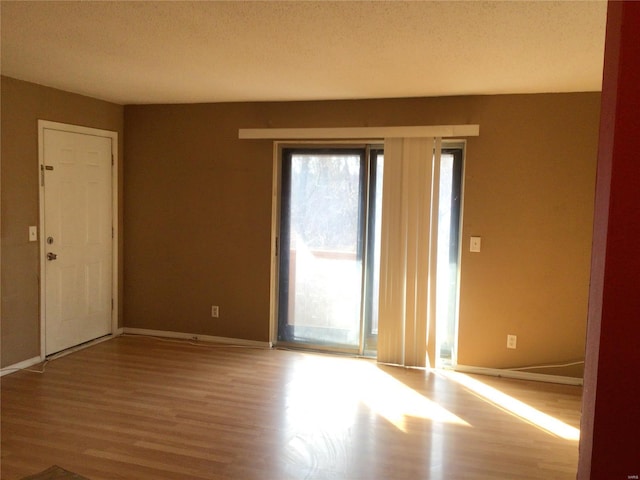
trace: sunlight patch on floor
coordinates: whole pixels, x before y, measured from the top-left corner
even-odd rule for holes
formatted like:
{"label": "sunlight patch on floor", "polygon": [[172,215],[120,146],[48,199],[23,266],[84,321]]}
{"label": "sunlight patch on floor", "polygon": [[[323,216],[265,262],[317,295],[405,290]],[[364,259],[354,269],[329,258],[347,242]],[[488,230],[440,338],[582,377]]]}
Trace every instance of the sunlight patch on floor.
{"label": "sunlight patch on floor", "polygon": [[363,387],[360,393],[361,401],[373,411],[386,419],[403,432],[407,432],[407,418],[412,417],[431,420],[435,422],[470,426],[468,423],[435,402],[422,395],[387,373],[381,370],[377,366],[370,364],[365,364],[362,370]]}
{"label": "sunlight patch on floor", "polygon": [[551,434],[564,439],[578,442],[580,433],[578,429],[569,425],[518,400],[490,386],[463,373],[448,371],[442,371],[442,375],[465,387],[484,400],[489,402],[501,408],[511,414]]}
{"label": "sunlight patch on floor", "polygon": [[[288,383],[288,418],[298,423],[314,424],[323,428],[348,424],[349,418],[357,414],[358,404],[366,405],[373,413],[384,418],[400,430],[406,433],[409,429],[408,421],[411,417],[435,422],[459,425],[469,427],[468,423],[440,405],[414,390],[379,368],[373,363],[365,360],[345,361],[328,361],[327,357],[315,358],[309,355],[300,366],[294,380]],[[340,391],[339,396],[334,393]]]}

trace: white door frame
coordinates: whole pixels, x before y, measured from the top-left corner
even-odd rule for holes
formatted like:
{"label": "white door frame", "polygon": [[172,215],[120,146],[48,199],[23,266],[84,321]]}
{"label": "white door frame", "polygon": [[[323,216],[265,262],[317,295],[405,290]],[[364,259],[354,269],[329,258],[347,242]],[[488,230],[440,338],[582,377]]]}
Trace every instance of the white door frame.
{"label": "white door frame", "polygon": [[112,247],[112,292],[113,306],[111,314],[111,336],[118,331],[118,241],[119,237],[118,226],[118,136],[117,132],[44,120],[38,120],[38,167],[39,201],[39,211],[40,285],[40,357],[43,361],[46,356],[45,300],[46,302],[45,249],[45,241],[43,229],[45,224],[44,213],[45,196],[42,181],[41,170],[44,163],[44,130],[54,130],[110,138],[113,162],[112,171],[112,217],[111,221],[113,230]]}

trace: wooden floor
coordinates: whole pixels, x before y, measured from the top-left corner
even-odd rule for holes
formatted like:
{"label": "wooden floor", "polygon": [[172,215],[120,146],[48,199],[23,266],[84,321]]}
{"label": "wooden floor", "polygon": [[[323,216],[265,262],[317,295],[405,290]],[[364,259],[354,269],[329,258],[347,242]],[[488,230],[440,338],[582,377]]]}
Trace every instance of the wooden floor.
{"label": "wooden floor", "polygon": [[[581,388],[478,376],[461,376],[457,380],[442,374],[377,365],[368,360],[277,350],[202,347],[147,338],[130,336],[117,338],[49,362],[43,375],[24,371],[1,378],[1,479],[12,480],[41,471],[55,464],[94,480],[107,479],[397,479],[574,479],[577,465],[577,440],[566,439],[510,412],[503,400],[519,399],[519,414],[537,412],[552,416],[567,431],[575,433],[579,423]],[[498,399],[490,402],[485,396],[498,391]]]}

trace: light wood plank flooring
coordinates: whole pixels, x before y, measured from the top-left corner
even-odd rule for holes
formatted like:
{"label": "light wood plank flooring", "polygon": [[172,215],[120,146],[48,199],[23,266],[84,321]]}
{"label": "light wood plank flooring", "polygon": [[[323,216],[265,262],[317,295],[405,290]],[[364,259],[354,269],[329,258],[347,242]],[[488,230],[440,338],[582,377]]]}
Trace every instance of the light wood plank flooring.
{"label": "light wood plank flooring", "polygon": [[[574,479],[577,463],[577,440],[562,438],[511,412],[505,403],[489,401],[471,385],[463,385],[443,374],[380,365],[368,360],[277,350],[198,346],[143,337],[122,336],[49,362],[43,375],[24,371],[1,378],[1,478],[11,480],[37,472],[55,464],[92,479],[395,479]],[[478,376],[460,377],[523,402],[529,410],[545,413],[573,432],[579,425],[581,388]]]}

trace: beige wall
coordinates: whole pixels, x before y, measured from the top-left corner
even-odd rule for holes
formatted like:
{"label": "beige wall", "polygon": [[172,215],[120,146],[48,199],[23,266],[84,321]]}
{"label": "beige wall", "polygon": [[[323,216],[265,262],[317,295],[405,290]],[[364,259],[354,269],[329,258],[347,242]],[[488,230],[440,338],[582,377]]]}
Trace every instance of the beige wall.
{"label": "beige wall", "polygon": [[[580,360],[584,354],[594,184],[600,95],[596,93],[520,95],[353,101],[133,106],[125,107],[125,266],[124,326],[268,341],[269,335],[269,302],[272,142],[237,140],[238,128],[413,125],[479,123],[481,136],[469,140],[466,160],[459,341],[459,364],[497,368]],[[484,248],[480,254],[468,253],[469,235],[482,235]],[[549,374],[582,375],[579,367],[549,370]],[[518,335],[518,349],[506,350],[506,334]],[[209,316],[212,303],[220,306],[221,318],[215,321]]]}
{"label": "beige wall", "polygon": [[[121,231],[124,227],[124,280],[120,282],[124,326],[268,341],[272,142],[237,140],[237,129],[247,127],[319,127],[467,123],[480,123],[481,136],[469,140],[466,160],[460,314],[459,357],[460,364],[497,368],[583,359],[599,105],[598,93],[461,97],[357,101],[146,106],[124,106],[124,162],[122,153],[123,107],[2,76],[1,94],[2,112],[2,248],[1,363],[2,367],[39,355],[39,245],[27,242],[27,226],[38,224],[37,118],[118,131],[120,138]],[[469,235],[483,236],[483,250],[479,255],[467,252]],[[506,350],[506,334],[518,334],[518,350]],[[551,370],[547,372],[580,376],[581,367]],[[210,304],[221,306],[221,319],[211,320]]]}
{"label": "beige wall", "polygon": [[[119,149],[122,160],[123,107],[118,105],[2,76],[0,94],[1,110],[1,248],[1,366],[4,367],[40,355],[39,286],[39,242],[28,242],[28,225],[39,225],[38,177],[38,141],[37,120],[41,119],[110,130],[118,132],[120,141]],[[119,195],[122,199],[122,176]],[[122,282],[120,282],[120,296],[122,299]]]}

